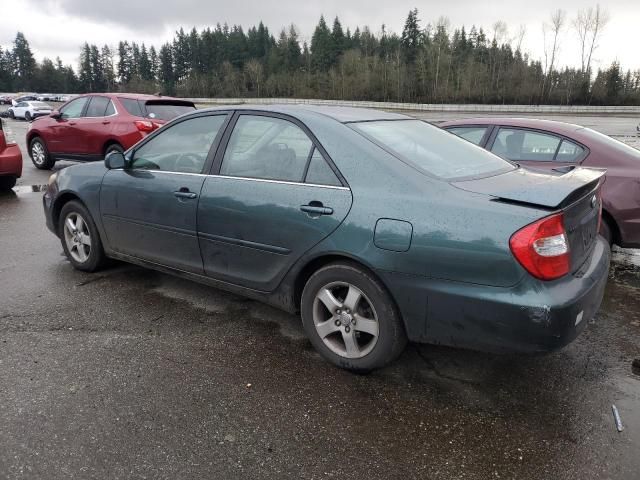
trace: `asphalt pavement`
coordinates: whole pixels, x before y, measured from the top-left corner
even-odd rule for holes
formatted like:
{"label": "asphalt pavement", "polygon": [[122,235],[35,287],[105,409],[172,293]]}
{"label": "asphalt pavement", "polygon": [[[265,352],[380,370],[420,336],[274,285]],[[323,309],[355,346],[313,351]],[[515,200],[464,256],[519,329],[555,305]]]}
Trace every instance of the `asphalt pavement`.
{"label": "asphalt pavement", "polygon": [[[388,368],[365,376],[349,374],[325,363],[305,339],[299,319],[253,301],[134,266],[119,264],[93,275],[75,271],[64,258],[59,240],[45,228],[40,191],[50,173],[34,169],[23,145],[24,175],[14,193],[0,195],[0,479],[245,479],[249,478],[432,479],[640,479],[640,372],[631,365],[640,355],[640,256],[634,251],[616,250],[602,310],[575,342],[559,352],[542,356],[502,356],[424,345],[410,345],[400,359]],[[27,123],[8,121],[20,140],[24,138]],[[611,406],[617,406],[624,430],[617,432]]]}

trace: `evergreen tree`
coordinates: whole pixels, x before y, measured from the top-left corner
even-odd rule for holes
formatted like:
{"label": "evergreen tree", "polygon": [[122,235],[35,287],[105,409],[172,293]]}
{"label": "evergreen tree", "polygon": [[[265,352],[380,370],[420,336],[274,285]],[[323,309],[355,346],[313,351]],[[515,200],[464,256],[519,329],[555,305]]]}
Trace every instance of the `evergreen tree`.
{"label": "evergreen tree", "polygon": [[158,79],[162,87],[164,93],[171,95],[175,94],[175,74],[173,64],[173,55],[171,45],[167,43],[160,48],[159,55]]}
{"label": "evergreen tree", "polygon": [[405,61],[410,64],[416,63],[415,61],[420,43],[420,38],[421,34],[419,25],[418,12],[417,8],[413,8],[409,13],[404,26],[401,39],[402,50],[402,54]]}
{"label": "evergreen tree", "polygon": [[333,44],[330,31],[323,16],[321,16],[313,34],[311,44],[311,56],[313,65],[315,69],[322,72],[327,72],[333,61]]}
{"label": "evergreen tree", "polygon": [[13,44],[12,59],[12,64],[14,75],[18,84],[25,89],[32,89],[32,81],[36,67],[36,62],[27,40],[22,32],[18,32]]}

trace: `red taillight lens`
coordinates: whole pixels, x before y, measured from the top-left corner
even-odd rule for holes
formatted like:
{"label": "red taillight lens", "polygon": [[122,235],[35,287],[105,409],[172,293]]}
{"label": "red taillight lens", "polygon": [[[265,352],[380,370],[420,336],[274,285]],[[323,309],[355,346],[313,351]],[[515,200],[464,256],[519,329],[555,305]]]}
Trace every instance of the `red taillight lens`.
{"label": "red taillight lens", "polygon": [[157,128],[159,127],[156,123],[149,121],[138,120],[133,123],[137,126],[136,127],[140,132],[149,133],[153,131]]}
{"label": "red taillight lens", "polygon": [[551,280],[559,278],[570,272],[570,259],[568,239],[566,233],[563,214],[559,213],[542,219],[526,226],[511,236],[510,247],[513,254],[522,266],[533,276],[542,280]]}

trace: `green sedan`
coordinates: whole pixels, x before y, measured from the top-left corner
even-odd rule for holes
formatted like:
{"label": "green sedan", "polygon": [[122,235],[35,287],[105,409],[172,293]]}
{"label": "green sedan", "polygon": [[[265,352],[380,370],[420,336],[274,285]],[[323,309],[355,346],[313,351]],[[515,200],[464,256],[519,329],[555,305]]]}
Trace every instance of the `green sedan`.
{"label": "green sedan", "polygon": [[601,215],[600,189],[604,171],[580,168],[553,174],[529,171],[427,123],[403,115],[366,109],[275,105],[201,110],[179,117],[122,154],[113,152],[104,162],[72,166],[53,174],[43,200],[47,226],[57,235],[72,266],[83,271],[98,271],[109,257],[173,274],[254,298],[300,315],[311,344],[332,364],[362,373],[385,365],[401,353],[408,340],[493,351],[530,353],[556,350],[573,340],[596,314],[602,299],[609,265],[609,245],[597,234]]}

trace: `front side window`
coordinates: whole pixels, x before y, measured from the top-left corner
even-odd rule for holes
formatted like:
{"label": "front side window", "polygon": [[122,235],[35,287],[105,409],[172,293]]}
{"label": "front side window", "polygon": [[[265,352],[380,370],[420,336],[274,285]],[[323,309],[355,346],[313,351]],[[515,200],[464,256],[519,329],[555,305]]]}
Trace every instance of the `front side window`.
{"label": "front side window", "polygon": [[90,102],[85,113],[85,117],[105,117],[105,112],[110,101],[108,98],[100,96],[92,96]]}
{"label": "front side window", "polygon": [[187,119],[160,132],[134,152],[131,169],[155,170],[184,173],[202,173],[209,152],[217,135],[225,121],[226,115],[214,115]]}
{"label": "front side window", "polygon": [[442,129],[428,124],[419,120],[388,120],[386,121],[358,122],[351,124],[356,130],[362,133],[372,141],[402,160],[431,175],[447,180],[469,177],[485,176],[513,170],[516,166],[483,149],[457,137]]}
{"label": "front side window", "polygon": [[223,160],[220,174],[230,176],[301,182],[313,144],[309,138],[302,129],[290,121],[266,116],[240,115],[229,141]]}
{"label": "front side window", "polygon": [[446,128],[446,130],[476,145],[480,145],[484,137],[488,127],[470,126],[471,127],[454,127]]}
{"label": "front side window", "polygon": [[554,135],[514,128],[500,128],[493,145],[491,149],[492,152],[504,158],[514,161],[524,160],[535,161],[553,161],[561,139]]}
{"label": "front side window", "polygon": [[85,105],[88,101],[88,97],[81,97],[74,100],[65,105],[60,111],[64,119],[76,118],[80,118]]}

